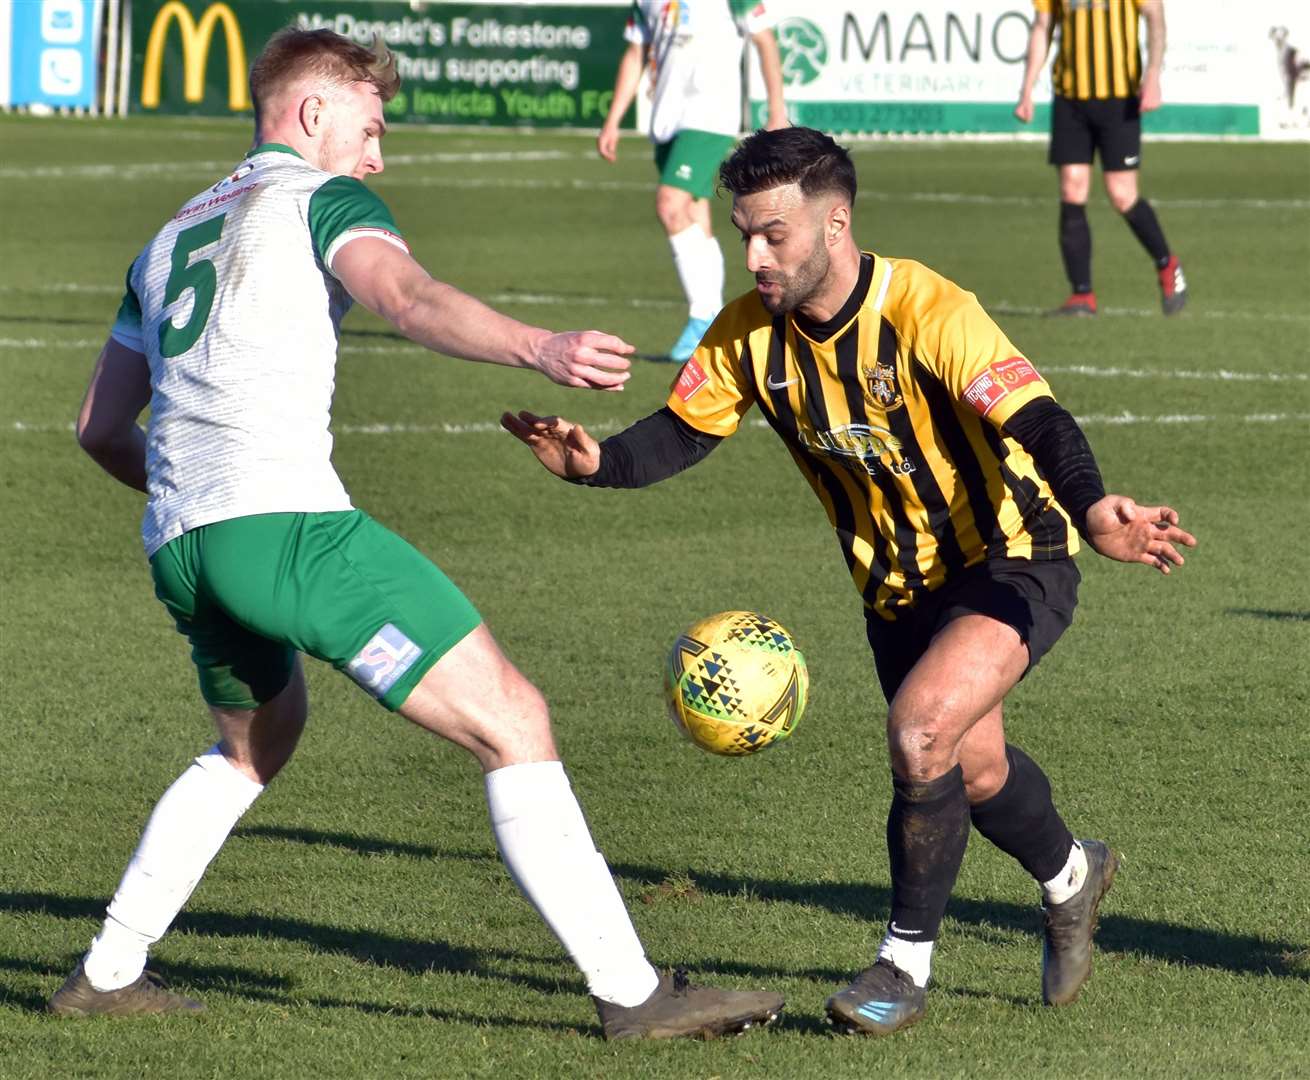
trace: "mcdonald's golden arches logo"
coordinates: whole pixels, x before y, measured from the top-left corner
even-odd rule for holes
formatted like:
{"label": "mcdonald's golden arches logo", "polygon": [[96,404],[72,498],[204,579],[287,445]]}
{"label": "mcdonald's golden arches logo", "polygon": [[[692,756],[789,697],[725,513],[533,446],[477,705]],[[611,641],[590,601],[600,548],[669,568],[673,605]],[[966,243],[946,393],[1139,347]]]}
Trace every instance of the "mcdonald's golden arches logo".
{"label": "mcdonald's golden arches logo", "polygon": [[226,3],[214,2],[207,7],[197,22],[181,0],[170,0],[159,10],[151,29],[145,51],[142,78],[141,103],[143,108],[158,108],[160,103],[163,51],[171,23],[176,20],[181,34],[184,78],[184,99],[190,103],[200,103],[204,95],[204,77],[214,32],[218,23],[222,22],[228,54],[228,105],[233,112],[251,108],[248,88],[246,55],[238,21],[233,11]]}

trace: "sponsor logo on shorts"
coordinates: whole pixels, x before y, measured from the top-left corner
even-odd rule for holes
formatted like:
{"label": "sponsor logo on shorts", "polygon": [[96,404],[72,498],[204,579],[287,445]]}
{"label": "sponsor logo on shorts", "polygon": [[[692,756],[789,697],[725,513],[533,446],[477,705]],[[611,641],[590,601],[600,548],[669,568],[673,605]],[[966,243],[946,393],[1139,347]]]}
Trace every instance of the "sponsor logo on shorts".
{"label": "sponsor logo on shorts", "polygon": [[676,171],[676,175],[679,179],[688,180],[692,179],[692,168],[690,164],[684,163],[679,165]]}
{"label": "sponsor logo on shorts", "polygon": [[410,668],[423,651],[393,624],[388,623],[378,630],[346,667],[346,673],[375,698],[382,698]]}
{"label": "sponsor logo on shorts", "polygon": [[1041,377],[1024,357],[1014,357],[1004,361],[994,361],[968,385],[964,393],[964,400],[982,416],[987,416],[997,403],[1011,391],[1033,382],[1041,382]]}
{"label": "sponsor logo on shorts", "polygon": [[687,401],[709,381],[707,376],[694,357],[686,361],[680,372],[674,387],[674,392],[683,402]]}

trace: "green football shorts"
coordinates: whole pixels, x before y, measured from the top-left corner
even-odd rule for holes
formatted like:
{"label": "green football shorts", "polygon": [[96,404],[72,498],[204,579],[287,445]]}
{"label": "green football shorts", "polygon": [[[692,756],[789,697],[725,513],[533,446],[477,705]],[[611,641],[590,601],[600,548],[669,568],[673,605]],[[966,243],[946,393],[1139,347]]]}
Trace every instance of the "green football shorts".
{"label": "green football shorts", "polygon": [[670,141],[656,144],[654,148],[655,164],[660,173],[660,183],[687,191],[697,198],[708,198],[713,194],[718,168],[735,143],[734,137],[691,129],[678,132]]}
{"label": "green football shorts", "polygon": [[419,551],[359,510],[323,513],[279,513],[241,517],[194,528],[160,548],[150,560],[156,593],[191,644],[202,694],[209,705],[250,709],[275,697],[288,683],[299,650],[342,670],[386,707],[395,711],[435,662],[481,622],[478,612],[458,588]]}

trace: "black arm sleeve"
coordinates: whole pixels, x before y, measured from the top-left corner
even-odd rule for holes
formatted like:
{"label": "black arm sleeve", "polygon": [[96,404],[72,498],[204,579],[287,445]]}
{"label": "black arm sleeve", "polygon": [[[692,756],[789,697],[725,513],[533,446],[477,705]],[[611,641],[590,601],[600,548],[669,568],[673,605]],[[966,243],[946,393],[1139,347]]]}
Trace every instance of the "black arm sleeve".
{"label": "black arm sleeve", "polygon": [[1032,457],[1039,470],[1049,483],[1056,499],[1068,513],[1080,534],[1086,535],[1086,517],[1088,509],[1105,495],[1105,488],[1090,445],[1072,415],[1051,398],[1039,398],[1021,407],[1004,425],[1004,433],[1014,438]]}
{"label": "black arm sleeve", "polygon": [[623,488],[641,488],[668,478],[701,461],[723,438],[706,434],[687,424],[666,406],[601,443],[601,464],[596,474],[571,481],[585,486]]}

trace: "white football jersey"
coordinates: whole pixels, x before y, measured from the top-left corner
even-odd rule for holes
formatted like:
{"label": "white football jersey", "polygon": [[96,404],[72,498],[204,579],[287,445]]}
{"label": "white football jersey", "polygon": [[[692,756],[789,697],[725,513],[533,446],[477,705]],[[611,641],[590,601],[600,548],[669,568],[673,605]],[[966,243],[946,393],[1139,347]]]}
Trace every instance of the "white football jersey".
{"label": "white football jersey", "polygon": [[269,144],[257,147],[233,173],[188,201],[145,247],[128,272],[127,291],[111,336],[148,357],[152,391],[147,437],[148,500],[142,527],[147,556],[191,528],[237,517],[274,512],[319,512],[351,509],[351,502],[331,463],[332,440],[329,425],[340,322],[352,300],[330,270],[335,255],[350,239],[377,236],[408,250],[384,204],[358,180],[321,171],[287,147]]}
{"label": "white football jersey", "polygon": [[667,142],[685,128],[732,136],[740,131],[742,115],[741,66],[743,38],[773,27],[776,21],[762,0],[634,0],[625,29],[625,41],[648,46],[648,75],[652,105],[650,138],[657,143]]}

